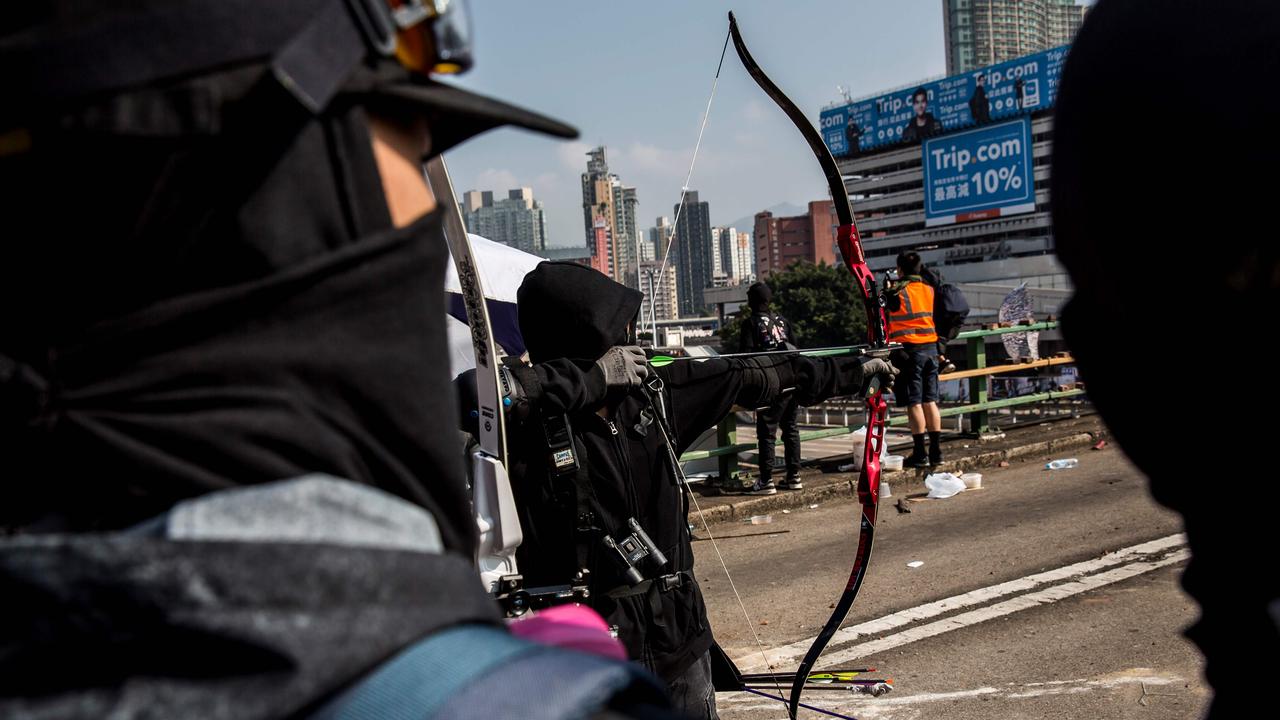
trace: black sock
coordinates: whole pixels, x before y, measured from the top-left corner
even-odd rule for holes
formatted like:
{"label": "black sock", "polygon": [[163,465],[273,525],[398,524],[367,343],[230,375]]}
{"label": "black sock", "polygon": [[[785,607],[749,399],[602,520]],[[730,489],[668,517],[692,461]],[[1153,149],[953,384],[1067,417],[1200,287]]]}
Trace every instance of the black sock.
{"label": "black sock", "polygon": [[940,448],[940,431],[928,431],[929,446],[936,451]]}
{"label": "black sock", "polygon": [[925,447],[925,434],[913,434],[914,450],[913,454],[917,456],[922,456],[926,454]]}

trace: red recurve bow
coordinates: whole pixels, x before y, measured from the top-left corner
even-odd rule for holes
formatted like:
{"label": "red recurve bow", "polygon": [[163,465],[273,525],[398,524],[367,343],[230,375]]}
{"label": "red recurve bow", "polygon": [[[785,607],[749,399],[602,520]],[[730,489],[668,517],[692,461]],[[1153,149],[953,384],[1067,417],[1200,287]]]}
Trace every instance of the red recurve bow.
{"label": "red recurve bow", "polygon": [[[796,105],[770,80],[751,56],[740,34],[734,15],[729,12],[730,30],[736,52],[752,78],[784,111],[804,137],[821,165],[829,186],[832,201],[840,223],[837,233],[837,242],[845,265],[849,269],[862,296],[867,318],[868,342],[874,352],[887,350],[885,307],[865,258],[841,172],[819,134]],[[832,614],[806,653],[794,676],[788,706],[790,717],[794,720],[806,680],[821,653],[847,614],[861,587],[872,550],[879,501],[880,455],[884,439],[887,406],[878,383],[874,383],[866,398],[867,431],[862,470],[856,487],[862,510],[858,545],[847,584]]]}

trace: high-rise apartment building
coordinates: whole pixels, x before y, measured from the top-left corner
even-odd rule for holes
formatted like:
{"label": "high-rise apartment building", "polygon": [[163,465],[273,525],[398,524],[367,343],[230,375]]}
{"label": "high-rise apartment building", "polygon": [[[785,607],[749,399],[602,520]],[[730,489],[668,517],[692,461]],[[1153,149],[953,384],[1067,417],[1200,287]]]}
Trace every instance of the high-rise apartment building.
{"label": "high-rise apartment building", "polygon": [[613,232],[616,239],[614,254],[621,260],[617,263],[615,280],[634,288],[638,288],[638,279],[637,272],[639,247],[642,236],[636,221],[636,211],[638,200],[635,188],[622,186],[619,181],[613,188],[615,217]]}
{"label": "high-rise apartment building", "polygon": [[654,246],[648,233],[641,233],[638,249],[639,255],[638,259],[640,263],[655,262],[655,255]]}
{"label": "high-rise apartment building", "polygon": [[756,279],[755,247],[750,233],[738,232],[730,227],[731,238],[730,243],[730,275],[733,279],[735,284],[749,283]]}
{"label": "high-rise apartment building", "polygon": [[610,232],[608,223],[604,215],[597,215],[593,221],[592,235],[588,247],[591,252],[589,266],[609,277],[612,269],[609,260]]}
{"label": "high-rise apartment building", "polygon": [[712,277],[723,277],[727,276],[727,272],[723,258],[722,238],[725,228],[712,226],[711,231],[712,263]]}
{"label": "high-rise apartment building", "polygon": [[607,274],[616,281],[632,287],[636,287],[637,245],[640,238],[635,219],[635,212],[638,201],[635,188],[624,186],[616,175],[609,172],[605,148],[601,146],[588,151],[587,171],[581,177],[585,232],[588,246],[595,249],[597,236],[597,219],[603,218],[608,232],[607,257],[593,263],[608,268]]}
{"label": "high-rise apartment building", "polygon": [[674,319],[678,317],[679,310],[677,286],[677,269],[674,264],[668,263],[664,268],[660,259],[652,262],[644,262],[640,263],[641,283],[641,290],[645,295],[641,311],[643,325],[647,327],[654,319],[661,320]]}
{"label": "high-rise apartment building", "polygon": [[751,234],[738,232],[734,227],[720,227],[711,229],[717,244],[717,252],[715,258],[715,276],[724,278],[722,285],[735,285],[754,280],[755,276],[754,248],[751,242]]}
{"label": "high-rise apartment building", "polygon": [[532,188],[519,188],[508,191],[508,198],[495,200],[492,191],[469,191],[464,194],[460,206],[467,231],[527,252],[536,254],[544,249],[546,244],[546,227],[545,214],[542,203],[534,199]]}
{"label": "high-rise apartment building", "polygon": [[945,50],[948,75],[964,73],[974,69],[1070,43],[1081,24],[1088,8],[1071,0],[943,0]]}
{"label": "high-rise apartment building", "polygon": [[654,227],[650,228],[649,233],[649,240],[652,244],[654,248],[654,257],[660,263],[667,254],[667,249],[672,233],[672,227],[669,219],[664,216],[656,218]]}
{"label": "high-rise apartment building", "polygon": [[677,219],[673,241],[676,245],[670,250],[677,269],[677,290],[680,317],[698,317],[706,310],[703,291],[712,285],[713,271],[713,253],[709,206],[709,202],[699,202],[697,191],[688,191],[683,198],[683,210],[680,205],[674,206],[673,213]]}

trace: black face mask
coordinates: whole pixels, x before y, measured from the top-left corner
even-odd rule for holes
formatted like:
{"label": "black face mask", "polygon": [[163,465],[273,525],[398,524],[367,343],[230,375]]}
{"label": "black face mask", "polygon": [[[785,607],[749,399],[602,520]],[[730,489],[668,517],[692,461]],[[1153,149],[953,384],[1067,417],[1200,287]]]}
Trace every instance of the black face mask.
{"label": "black face mask", "polygon": [[[0,334],[0,477],[0,528],[90,530],[122,528],[164,511],[177,500],[232,486],[272,481],[317,471],[378,487],[428,508],[438,520],[446,546],[470,555],[475,543],[459,453],[447,439],[455,436],[452,392],[447,367],[443,278],[448,256],[438,212],[400,229],[391,229],[363,115],[358,109],[313,121],[285,146],[266,177],[244,178],[244,188],[186,204],[206,159],[198,152],[175,156],[171,172],[161,178],[147,222],[112,226],[98,236],[55,233],[49,242],[65,253],[92,242],[100,292],[116,287],[131,299],[125,306],[100,302],[94,291],[56,295],[56,309],[37,304],[20,330]],[[31,264],[29,274],[59,278],[56,266]],[[235,204],[218,206],[230,194]]]}

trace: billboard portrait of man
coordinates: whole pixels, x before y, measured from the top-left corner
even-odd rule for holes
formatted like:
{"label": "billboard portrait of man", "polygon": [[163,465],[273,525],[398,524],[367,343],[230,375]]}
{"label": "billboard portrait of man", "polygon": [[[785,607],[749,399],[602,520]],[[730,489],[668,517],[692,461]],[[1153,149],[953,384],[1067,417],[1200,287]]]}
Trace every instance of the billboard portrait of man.
{"label": "billboard portrait of man", "polygon": [[912,94],[912,103],[914,115],[904,127],[901,135],[903,142],[917,142],[924,138],[937,134],[942,130],[941,124],[937,119],[928,109],[928,94],[924,87],[919,87]]}

